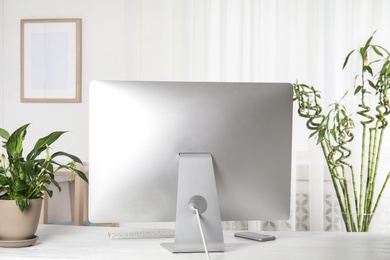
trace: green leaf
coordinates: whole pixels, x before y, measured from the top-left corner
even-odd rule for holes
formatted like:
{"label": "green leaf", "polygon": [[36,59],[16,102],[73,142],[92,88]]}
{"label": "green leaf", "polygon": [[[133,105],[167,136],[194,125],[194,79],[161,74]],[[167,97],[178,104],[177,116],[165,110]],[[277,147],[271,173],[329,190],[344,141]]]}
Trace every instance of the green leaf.
{"label": "green leaf", "polygon": [[336,132],[334,128],[333,128],[329,130],[331,135],[332,135],[333,139],[336,140],[337,140],[336,137]]}
{"label": "green leaf", "polygon": [[350,57],[353,52],[355,52],[355,50],[352,50],[346,57],[346,58],[343,65],[342,69],[344,69],[347,64]]}
{"label": "green leaf", "polygon": [[363,48],[363,47],[359,49],[359,53],[360,53],[362,59],[364,60],[367,56],[367,52],[366,48]]}
{"label": "green leaf", "polygon": [[23,181],[19,179],[15,180],[14,188],[16,192],[20,192],[25,190],[29,188],[29,186]]}
{"label": "green leaf", "polygon": [[367,50],[369,46],[370,45],[372,40],[375,33],[375,31],[372,36],[368,39],[365,45],[364,49]]}
{"label": "green leaf", "polygon": [[389,61],[386,61],[382,66],[380,73],[381,76],[384,76],[388,74],[387,72],[389,67]]}
{"label": "green leaf", "polygon": [[52,197],[53,193],[53,191],[48,189],[46,186],[43,186],[43,188],[47,193],[50,198]]}
{"label": "green leaf", "polygon": [[340,115],[338,112],[335,116],[336,121],[339,122],[340,122]]}
{"label": "green leaf", "polygon": [[364,66],[363,69],[365,71],[367,71],[371,74],[369,75],[373,75],[373,72],[371,67],[369,66]]}
{"label": "green leaf", "polygon": [[349,125],[350,127],[354,127],[355,126],[354,122],[350,117],[349,119],[348,122],[349,120]]}
{"label": "green leaf", "polygon": [[24,174],[26,179],[29,183],[34,182],[36,173],[34,169],[34,161],[29,160],[29,161],[24,162],[20,164],[21,170],[22,170]]}
{"label": "green leaf", "polygon": [[22,212],[29,206],[29,201],[30,203],[29,199],[24,196],[18,196],[15,198],[17,206],[19,207]]}
{"label": "green leaf", "polygon": [[52,181],[52,185],[53,183],[57,188],[60,192],[61,191],[61,187],[58,182],[54,179],[50,180]]}
{"label": "green leaf", "polygon": [[26,124],[14,131],[9,137],[5,145],[7,152],[10,157],[19,157],[22,155],[23,149],[23,141],[25,136],[27,132],[27,128],[30,124]]}
{"label": "green leaf", "polygon": [[5,129],[0,128],[0,137],[1,137],[6,140],[8,140],[9,136],[8,130],[7,132]]}
{"label": "green leaf", "polygon": [[319,130],[318,129],[316,130],[309,135],[309,138],[311,138],[317,134]]}
{"label": "green leaf", "polygon": [[53,177],[49,175],[40,175],[39,178],[39,182],[43,184],[51,184],[51,183],[54,178],[54,175]]}
{"label": "green leaf", "polygon": [[375,84],[370,80],[368,80],[369,85],[373,88],[376,89],[377,88]]}
{"label": "green leaf", "polygon": [[85,174],[85,173],[77,169],[74,169],[74,170],[82,180],[83,180],[87,183],[89,183],[88,179]]}
{"label": "green leaf", "polygon": [[10,179],[3,175],[0,175],[0,186],[4,186],[9,185]]}
{"label": "green leaf", "polygon": [[354,95],[356,95],[361,91],[362,87],[360,84],[359,86],[357,86],[354,92]]}
{"label": "green leaf", "polygon": [[82,161],[76,156],[69,153],[64,152],[60,151],[53,153],[52,156],[53,159],[59,156],[64,156],[70,158],[71,160],[76,162],[77,163],[78,163],[82,164]]}
{"label": "green leaf", "polygon": [[317,144],[321,143],[323,140],[325,135],[325,131],[323,130],[322,130],[318,132],[318,135]]}
{"label": "green leaf", "polygon": [[[62,151],[54,153],[53,153],[52,157],[53,159],[56,157],[61,156],[65,156],[69,158],[73,161],[77,163],[82,164],[82,162],[77,156],[64,152],[60,152]],[[77,172],[76,173],[81,179],[88,183],[88,179],[85,174],[85,173],[73,167],[71,167],[67,165],[61,165],[60,168],[65,168],[71,171]],[[59,165],[61,164],[56,164]]]}
{"label": "green leaf", "polygon": [[347,118],[347,114],[345,110],[343,109],[342,108],[341,112],[345,118],[346,116]]}
{"label": "green leaf", "polygon": [[383,54],[379,51],[375,45],[372,45],[372,48],[376,54],[382,57],[383,57]]}
{"label": "green leaf", "polygon": [[27,156],[27,160],[33,160],[39,156],[42,152],[46,150],[46,148],[56,141],[60,136],[66,132],[67,131],[57,131],[49,134],[49,135],[39,139],[36,143],[33,149]]}

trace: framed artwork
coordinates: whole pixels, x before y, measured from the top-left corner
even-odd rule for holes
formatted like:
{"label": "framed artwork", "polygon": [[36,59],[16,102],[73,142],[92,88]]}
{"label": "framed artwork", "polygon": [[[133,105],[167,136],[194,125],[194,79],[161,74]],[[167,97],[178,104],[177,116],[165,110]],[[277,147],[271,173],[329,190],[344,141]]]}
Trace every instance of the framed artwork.
{"label": "framed artwork", "polygon": [[81,102],[81,40],[82,19],[22,19],[21,25],[21,102]]}

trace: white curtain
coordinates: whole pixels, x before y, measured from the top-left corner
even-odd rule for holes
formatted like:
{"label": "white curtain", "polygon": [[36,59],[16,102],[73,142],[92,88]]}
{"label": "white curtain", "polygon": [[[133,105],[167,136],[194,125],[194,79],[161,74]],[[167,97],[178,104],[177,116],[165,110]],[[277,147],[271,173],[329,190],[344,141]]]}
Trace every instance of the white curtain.
{"label": "white curtain", "polygon": [[[138,0],[127,2],[129,31],[126,35],[128,64],[127,77],[132,79],[155,80],[233,81],[280,82],[299,82],[313,85],[321,90],[325,106],[341,98],[346,89],[351,88],[357,67],[351,66],[342,72],[342,65],[345,57],[351,50],[362,46],[375,30],[377,31],[374,42],[390,49],[390,1],[386,0]],[[322,230],[340,230],[341,220],[332,186],[329,181],[327,169],[324,165],[320,148],[315,145],[313,140],[308,140],[309,133],[305,127],[305,121],[294,115],[294,148],[292,217],[286,222],[258,222],[248,223],[251,229]],[[382,201],[382,209],[376,218],[381,231],[390,230],[390,204],[387,196]],[[382,152],[384,162],[389,161],[389,141]],[[242,223],[225,223],[228,228],[242,227]],[[390,167],[384,168],[381,173],[386,175]]]}

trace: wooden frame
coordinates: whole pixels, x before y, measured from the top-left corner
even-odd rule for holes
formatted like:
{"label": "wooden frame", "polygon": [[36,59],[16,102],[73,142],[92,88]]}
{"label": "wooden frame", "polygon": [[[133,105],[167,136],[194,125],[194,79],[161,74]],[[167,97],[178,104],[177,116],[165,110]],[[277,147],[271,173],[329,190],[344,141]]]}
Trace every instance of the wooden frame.
{"label": "wooden frame", "polygon": [[22,19],[21,24],[21,102],[81,102],[81,40],[82,19]]}

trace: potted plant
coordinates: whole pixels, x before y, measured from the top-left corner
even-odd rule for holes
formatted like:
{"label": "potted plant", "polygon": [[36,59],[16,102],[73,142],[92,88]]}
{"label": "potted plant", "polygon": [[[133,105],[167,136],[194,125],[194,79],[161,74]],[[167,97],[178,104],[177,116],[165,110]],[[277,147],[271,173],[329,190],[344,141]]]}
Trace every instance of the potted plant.
{"label": "potted plant", "polygon": [[[34,235],[39,221],[39,216],[41,209],[43,195],[46,191],[50,198],[54,192],[48,188],[50,184],[54,184],[60,192],[61,188],[55,179],[55,173],[59,170],[64,168],[76,173],[85,181],[88,182],[87,176],[83,172],[76,168],[77,164],[82,164],[81,160],[76,156],[65,152],[59,151],[52,153],[50,147],[65,131],[56,131],[38,140],[32,150],[26,155],[23,154],[23,142],[25,138],[29,124],[25,124],[10,134],[7,130],[0,128],[0,136],[3,140],[3,152],[0,159],[0,241],[22,241],[35,239]],[[66,157],[67,163],[57,161],[58,159]]]}
{"label": "potted plant", "polygon": [[[320,92],[313,87],[305,84],[294,84],[294,98],[298,105],[298,114],[307,119],[307,128],[312,131],[309,137],[315,137],[318,145],[320,145],[325,159],[340,207],[346,230],[354,232],[364,232],[368,231],[373,217],[377,209],[384,190],[389,179],[390,172],[382,183],[377,183],[377,179],[384,133],[388,123],[386,118],[390,112],[390,106],[388,92],[390,85],[390,53],[381,46],[372,44],[374,33],[361,48],[352,51],[346,56],[343,66],[343,70],[347,65],[352,55],[357,54],[360,61],[360,72],[356,76],[352,94],[357,100],[356,113],[349,113],[343,101],[350,92],[346,92],[340,101],[330,105],[330,111],[325,113],[320,102],[321,97]],[[354,166],[350,159],[352,152],[360,152],[360,163]],[[350,149],[353,141],[359,142],[360,151]],[[359,139],[355,133],[358,125],[361,129]],[[356,120],[360,124],[355,124]]]}

